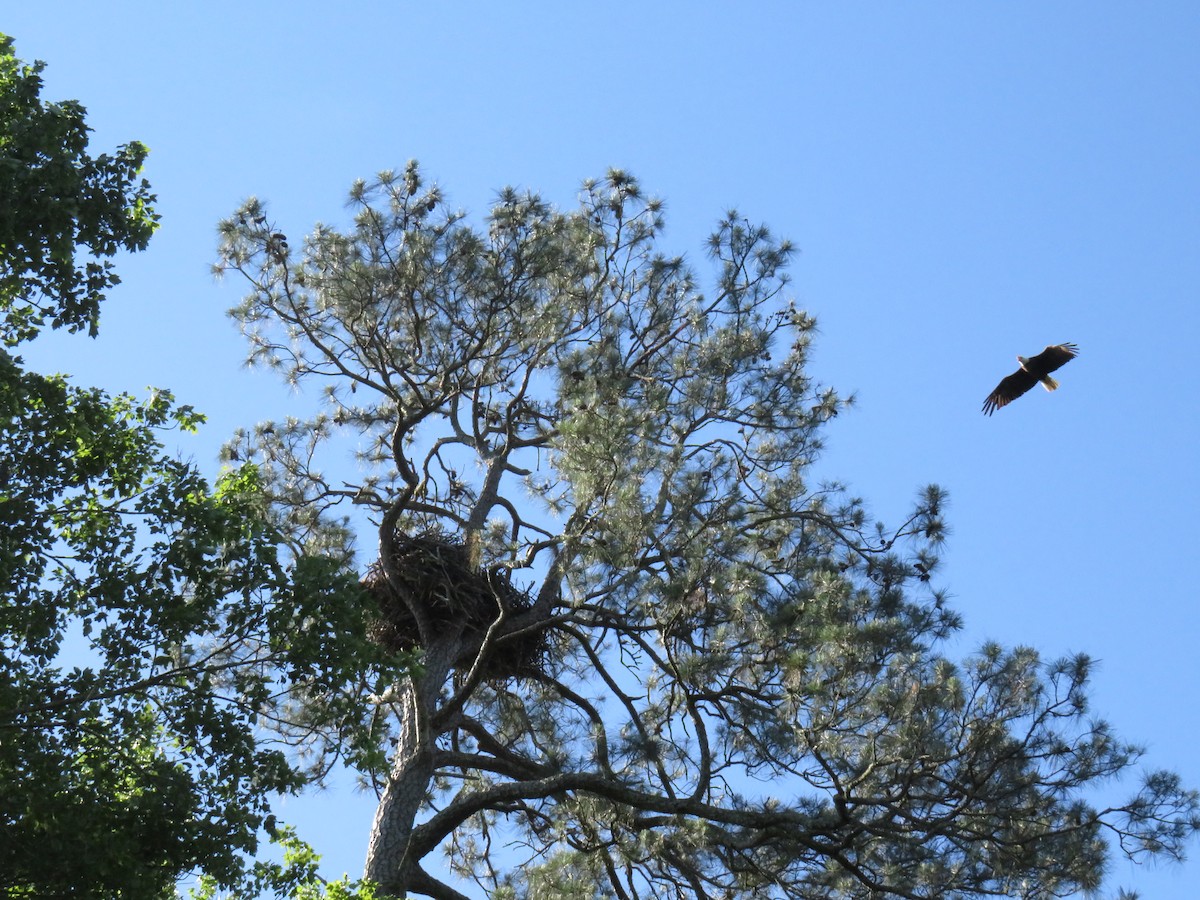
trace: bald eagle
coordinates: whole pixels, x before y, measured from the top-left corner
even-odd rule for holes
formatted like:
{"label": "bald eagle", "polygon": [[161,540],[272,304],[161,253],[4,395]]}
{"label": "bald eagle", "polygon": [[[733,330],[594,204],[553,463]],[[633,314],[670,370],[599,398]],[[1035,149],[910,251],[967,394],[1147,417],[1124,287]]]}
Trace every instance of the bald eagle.
{"label": "bald eagle", "polygon": [[1076,344],[1069,343],[1048,346],[1039,354],[1030,358],[1017,355],[1020,367],[1017,371],[1003,379],[984,401],[983,412],[990,416],[998,409],[1007,405],[1024,394],[1040,381],[1049,392],[1058,389],[1058,382],[1049,375],[1079,354]]}

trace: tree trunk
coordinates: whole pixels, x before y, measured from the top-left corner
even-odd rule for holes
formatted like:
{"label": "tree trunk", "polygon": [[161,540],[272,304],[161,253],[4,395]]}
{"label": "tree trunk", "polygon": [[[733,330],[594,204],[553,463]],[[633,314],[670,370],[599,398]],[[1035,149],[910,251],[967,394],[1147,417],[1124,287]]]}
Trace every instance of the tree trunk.
{"label": "tree trunk", "polygon": [[409,844],[416,817],[428,793],[433,776],[433,751],[436,738],[429,726],[442,690],[461,645],[460,635],[455,634],[437,642],[425,654],[421,676],[410,679],[401,689],[402,711],[397,747],[390,774],[373,821],[364,873],[364,877],[379,883],[383,892],[402,896],[411,889],[412,876],[418,869],[420,860],[408,857]]}

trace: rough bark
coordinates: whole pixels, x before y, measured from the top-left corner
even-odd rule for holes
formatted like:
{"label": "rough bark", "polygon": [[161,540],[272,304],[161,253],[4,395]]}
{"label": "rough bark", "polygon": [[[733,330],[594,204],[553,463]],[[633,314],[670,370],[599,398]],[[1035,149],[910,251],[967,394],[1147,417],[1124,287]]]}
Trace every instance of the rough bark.
{"label": "rough bark", "polygon": [[410,680],[400,691],[400,727],[394,761],[373,821],[364,873],[364,877],[378,883],[384,892],[402,896],[422,874],[418,860],[409,854],[410,840],[416,818],[427,796],[434,771],[434,744],[436,735],[430,726],[440,694],[449,677],[452,664],[460,649],[461,635],[449,635],[428,649],[422,674]]}

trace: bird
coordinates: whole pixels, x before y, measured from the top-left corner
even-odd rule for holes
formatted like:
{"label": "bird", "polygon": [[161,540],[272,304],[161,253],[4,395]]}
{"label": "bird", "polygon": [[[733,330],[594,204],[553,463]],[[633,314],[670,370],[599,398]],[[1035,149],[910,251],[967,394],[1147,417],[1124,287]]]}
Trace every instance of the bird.
{"label": "bird", "polygon": [[1003,379],[985,400],[982,409],[984,413],[990,416],[998,409],[1007,405],[1024,394],[1040,381],[1048,391],[1055,391],[1060,385],[1050,374],[1078,355],[1078,346],[1072,343],[1065,343],[1056,345],[1049,345],[1040,353],[1032,357],[1016,356],[1021,368]]}

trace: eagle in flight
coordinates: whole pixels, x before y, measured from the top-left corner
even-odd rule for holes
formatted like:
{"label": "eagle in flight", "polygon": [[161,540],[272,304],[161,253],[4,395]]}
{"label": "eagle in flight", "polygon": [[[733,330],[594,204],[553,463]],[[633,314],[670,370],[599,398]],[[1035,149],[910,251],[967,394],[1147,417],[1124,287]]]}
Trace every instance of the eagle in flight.
{"label": "eagle in flight", "polygon": [[1078,348],[1073,342],[1047,346],[1040,354],[1029,358],[1017,355],[1020,367],[1017,371],[1003,379],[984,401],[983,412],[990,416],[998,409],[1007,405],[1024,394],[1040,381],[1048,391],[1056,390],[1059,384],[1050,374],[1078,355]]}

